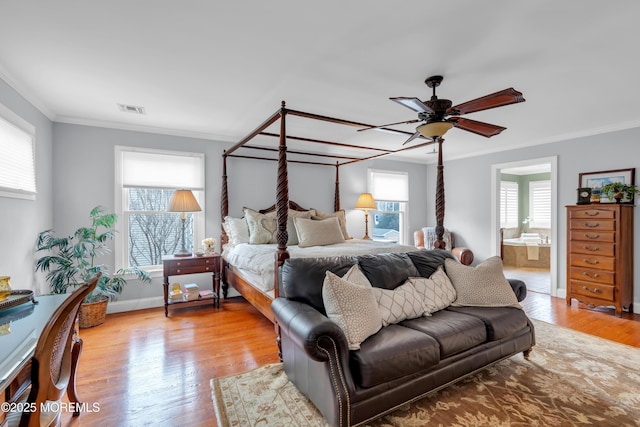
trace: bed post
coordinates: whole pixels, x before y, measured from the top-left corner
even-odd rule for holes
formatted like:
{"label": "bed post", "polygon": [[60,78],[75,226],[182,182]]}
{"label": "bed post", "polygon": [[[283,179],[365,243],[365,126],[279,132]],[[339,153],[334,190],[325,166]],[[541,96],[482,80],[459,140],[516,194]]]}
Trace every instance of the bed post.
{"label": "bed post", "polygon": [[438,146],[438,158],[437,171],[436,194],[436,239],[434,243],[434,249],[445,249],[446,244],[443,239],[444,233],[444,229],[445,199],[443,162],[442,155],[442,144],[445,140],[442,138],[437,138]]}
{"label": "bed post", "polygon": [[336,212],[340,210],[340,191],[339,186],[340,188],[339,181],[339,162],[336,162],[335,182],[334,201],[334,211]]}
{"label": "bed post", "polygon": [[279,269],[289,257],[287,249],[288,234],[287,229],[288,210],[289,206],[288,185],[286,133],[286,117],[287,111],[285,107],[285,101],[282,102],[280,113],[280,134],[277,181],[276,200],[277,238],[278,247],[277,247],[275,275],[274,298],[277,298],[279,294],[279,280],[278,275]]}
{"label": "bed post", "polygon": [[222,156],[223,161],[222,172],[221,204],[221,236],[220,240],[221,248],[221,252],[224,245],[228,243],[228,237],[222,225],[226,216],[228,216],[228,199],[227,176],[227,155],[225,150]]}

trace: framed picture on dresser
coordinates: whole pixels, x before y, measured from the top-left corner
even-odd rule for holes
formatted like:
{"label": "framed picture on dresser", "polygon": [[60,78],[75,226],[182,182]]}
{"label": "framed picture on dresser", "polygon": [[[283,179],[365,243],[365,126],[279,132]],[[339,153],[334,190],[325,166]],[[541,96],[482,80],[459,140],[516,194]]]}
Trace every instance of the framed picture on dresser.
{"label": "framed picture on dresser", "polygon": [[592,193],[600,195],[600,203],[614,203],[615,201],[608,198],[606,194],[601,194],[600,189],[607,184],[616,183],[620,183],[628,185],[635,185],[635,168],[631,168],[627,169],[622,169],[593,172],[579,173],[579,188],[590,188]]}

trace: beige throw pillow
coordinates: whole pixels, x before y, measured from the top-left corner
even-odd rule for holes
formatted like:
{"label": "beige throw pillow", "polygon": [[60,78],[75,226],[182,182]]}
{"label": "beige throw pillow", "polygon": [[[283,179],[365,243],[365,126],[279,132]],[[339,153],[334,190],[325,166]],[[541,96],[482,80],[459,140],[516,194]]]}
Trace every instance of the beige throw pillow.
{"label": "beige throw pillow", "polygon": [[456,300],[456,290],[448,277],[444,271],[442,266],[438,266],[437,270],[429,278],[419,277],[411,277],[406,280],[411,283],[421,297],[424,305],[424,315],[429,316],[433,313],[449,306]]}
{"label": "beige throw pillow", "polygon": [[247,223],[244,218],[237,218],[226,216],[223,223],[223,227],[228,237],[228,241],[230,246],[234,246],[241,243],[249,243],[249,231]]}
{"label": "beige throw pillow", "polygon": [[508,307],[520,307],[516,296],[504,275],[502,261],[499,257],[495,256],[488,259],[475,267],[463,265],[452,259],[445,259],[446,273],[456,290],[457,297],[452,306]]}
{"label": "beige throw pillow", "polygon": [[422,298],[411,283],[405,282],[404,284],[392,290],[385,289],[374,287],[372,288],[374,296],[379,308],[382,320],[382,326],[398,323],[406,319],[418,318],[424,314],[424,307]]}
{"label": "beige throw pillow", "polygon": [[339,243],[343,243],[345,241],[339,226],[339,222],[337,218],[333,217],[322,220],[314,220],[297,217],[294,217],[294,222],[299,242],[297,246],[302,247],[320,246]]}
{"label": "beige throw pillow", "polygon": [[338,325],[344,332],[348,342],[350,350],[360,350],[360,345],[365,339],[374,334],[383,327],[380,311],[374,297],[371,285],[367,286],[353,283],[339,277],[327,270],[323,284],[322,295],[327,317]]}
{"label": "beige throw pillow", "polygon": [[277,225],[275,214],[271,215],[266,215],[252,209],[244,207],[243,210],[249,231],[249,244],[268,244],[277,243],[276,237]]}
{"label": "beige throw pillow", "polygon": [[347,231],[346,220],[346,213],[343,209],[332,213],[327,213],[313,209],[310,209],[316,213],[312,215],[312,219],[320,219],[318,220],[326,219],[332,217],[338,218],[343,237],[346,240],[352,239],[351,238]]}

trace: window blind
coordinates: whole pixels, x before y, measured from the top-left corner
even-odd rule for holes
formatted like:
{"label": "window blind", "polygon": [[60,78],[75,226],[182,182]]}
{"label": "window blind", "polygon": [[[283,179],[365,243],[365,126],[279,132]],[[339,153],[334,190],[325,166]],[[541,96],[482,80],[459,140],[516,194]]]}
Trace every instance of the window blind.
{"label": "window blind", "polygon": [[382,171],[370,170],[370,191],[376,201],[408,202],[409,198],[409,186],[408,173],[404,172]]}
{"label": "window blind", "polygon": [[127,188],[154,188],[177,189],[188,189],[200,191],[204,189],[204,154],[173,154],[130,151],[122,151],[122,187]]}
{"label": "window blind", "polygon": [[551,225],[551,186],[550,181],[546,180],[547,181],[531,181],[529,184],[529,196],[530,216],[532,219],[531,226],[543,228],[549,228]]}
{"label": "window blind", "polygon": [[34,153],[34,139],[33,134],[27,132],[1,117],[0,118],[0,151],[2,154],[0,157],[0,191],[33,196],[36,194],[35,162]]}
{"label": "window blind", "polygon": [[500,181],[500,221],[501,227],[511,228],[514,227],[518,227],[518,183],[510,181]]}

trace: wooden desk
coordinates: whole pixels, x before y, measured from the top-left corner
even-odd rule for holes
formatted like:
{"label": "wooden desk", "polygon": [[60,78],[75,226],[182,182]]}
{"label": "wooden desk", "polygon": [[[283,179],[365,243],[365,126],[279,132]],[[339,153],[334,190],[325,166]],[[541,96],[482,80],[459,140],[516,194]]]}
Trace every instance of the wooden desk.
{"label": "wooden desk", "polygon": [[[0,340],[0,402],[12,402],[31,384],[31,358],[33,357],[36,345],[42,331],[54,312],[62,302],[68,298],[71,294],[36,296],[37,305],[30,302],[12,308],[0,311],[0,325],[2,325]],[[72,371],[68,391],[75,395],[75,359]],[[5,420],[5,413],[0,412],[0,425]]]}
{"label": "wooden desk", "polygon": [[[211,254],[211,255],[183,257],[167,256],[163,256],[163,270],[164,280],[163,285],[164,295],[165,317],[167,317],[169,307],[183,307],[208,304],[213,303],[214,307],[220,307],[220,277],[222,257],[218,254]],[[169,277],[197,273],[212,273],[212,277],[214,297],[210,299],[201,299],[190,301],[169,301]]]}

